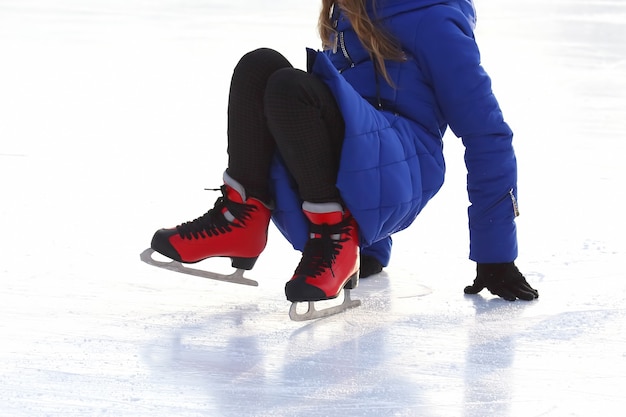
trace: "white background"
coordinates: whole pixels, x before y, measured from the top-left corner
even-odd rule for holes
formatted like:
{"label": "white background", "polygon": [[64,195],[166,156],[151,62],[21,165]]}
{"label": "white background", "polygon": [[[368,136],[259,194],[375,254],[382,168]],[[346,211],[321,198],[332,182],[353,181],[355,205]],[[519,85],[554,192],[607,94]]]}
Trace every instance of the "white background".
{"label": "white background", "polygon": [[[300,258],[272,226],[269,246],[248,276],[260,285],[251,287],[187,276],[151,267],[138,261],[156,229],[199,217],[219,195],[202,188],[219,186],[226,161],[226,110],[231,72],[241,54],[258,47],[273,47],[303,68],[306,46],[317,48],[317,2],[230,0],[0,0],[0,416],[564,416],[619,415],[625,405],[626,355],[623,198],[626,175],[623,160],[626,149],[626,2],[478,0],[477,40],[506,119],[514,130],[519,166],[519,267],[541,294],[538,302],[504,302],[486,292],[467,298],[461,290],[473,280],[474,266],[469,260],[463,147],[455,136],[445,136],[448,181],[411,228],[396,235],[391,264],[383,274],[363,280],[352,295],[364,305],[341,315],[305,324],[289,321],[283,289]],[[229,272],[229,261],[215,258],[197,265],[208,270]]]}

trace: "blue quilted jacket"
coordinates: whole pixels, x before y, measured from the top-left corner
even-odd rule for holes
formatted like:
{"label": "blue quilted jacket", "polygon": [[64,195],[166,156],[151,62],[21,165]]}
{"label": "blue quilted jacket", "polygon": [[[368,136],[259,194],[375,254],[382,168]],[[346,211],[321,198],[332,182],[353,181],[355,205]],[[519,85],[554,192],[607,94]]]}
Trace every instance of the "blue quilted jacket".
{"label": "blue quilted jacket", "polygon": [[[336,51],[309,51],[309,71],[322,79],[333,91],[346,123],[345,136],[337,184],[345,203],[359,224],[362,254],[375,255],[386,267],[390,256],[392,234],[408,227],[443,184],[445,171],[442,138],[448,126],[461,138],[466,149],[467,188],[471,205],[468,210],[470,239],[470,259],[483,263],[509,262],[517,258],[516,217],[516,161],[512,143],[512,132],[504,120],[497,101],[492,92],[490,79],[481,66],[479,51],[474,39],[475,11],[471,0],[378,0],[378,10],[369,14],[400,42],[407,59],[402,62],[386,61],[386,67],[395,87],[390,86],[376,71],[370,57],[358,40],[348,21],[337,8],[334,14],[338,34]],[[307,239],[307,226],[292,178],[277,155],[271,173],[276,206],[273,222],[296,249],[302,250]]]}

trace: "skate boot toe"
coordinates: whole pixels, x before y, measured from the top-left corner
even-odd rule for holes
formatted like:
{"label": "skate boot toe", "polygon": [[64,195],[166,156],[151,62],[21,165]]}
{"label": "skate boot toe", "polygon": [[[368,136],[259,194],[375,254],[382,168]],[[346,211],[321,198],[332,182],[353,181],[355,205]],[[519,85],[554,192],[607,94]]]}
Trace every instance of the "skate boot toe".
{"label": "skate boot toe", "polygon": [[156,231],[152,239],[151,244],[151,248],[157,252],[169,258],[179,262],[183,262],[180,255],[173,246],[170,241],[170,237],[175,233],[175,230],[169,229],[161,229]]}
{"label": "skate boot toe", "polygon": [[301,277],[296,277],[286,283],[285,288],[285,292],[287,300],[293,302],[318,301],[325,300],[334,297],[329,297],[323,290],[306,282],[307,276],[299,276]]}

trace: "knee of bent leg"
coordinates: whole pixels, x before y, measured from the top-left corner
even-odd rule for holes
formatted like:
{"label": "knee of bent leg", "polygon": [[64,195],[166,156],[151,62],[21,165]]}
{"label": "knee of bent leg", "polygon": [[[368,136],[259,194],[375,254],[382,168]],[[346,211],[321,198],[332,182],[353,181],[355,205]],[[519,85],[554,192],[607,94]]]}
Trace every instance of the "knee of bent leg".
{"label": "knee of bent leg", "polygon": [[265,98],[266,104],[269,104],[275,100],[281,100],[281,101],[298,99],[303,88],[302,79],[307,74],[302,71],[294,68],[283,68],[273,73],[269,78],[266,85]]}
{"label": "knee of bent leg", "polygon": [[235,68],[235,72],[250,71],[263,72],[267,71],[269,73],[281,68],[291,67],[291,65],[287,59],[281,54],[275,50],[268,48],[260,48],[250,51],[241,57]]}

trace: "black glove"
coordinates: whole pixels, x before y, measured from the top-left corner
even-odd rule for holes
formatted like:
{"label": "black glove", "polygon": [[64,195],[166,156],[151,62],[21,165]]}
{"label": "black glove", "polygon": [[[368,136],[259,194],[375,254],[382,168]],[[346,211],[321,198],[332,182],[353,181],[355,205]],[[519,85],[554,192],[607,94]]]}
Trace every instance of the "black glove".
{"label": "black glove", "polygon": [[517,298],[528,301],[536,299],[539,295],[537,290],[533,289],[527,282],[525,278],[518,269],[513,262],[508,263],[486,264],[477,264],[477,275],[472,285],[464,288],[465,294],[476,294],[486,287],[491,293],[509,301],[515,301]]}

